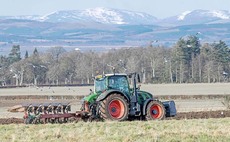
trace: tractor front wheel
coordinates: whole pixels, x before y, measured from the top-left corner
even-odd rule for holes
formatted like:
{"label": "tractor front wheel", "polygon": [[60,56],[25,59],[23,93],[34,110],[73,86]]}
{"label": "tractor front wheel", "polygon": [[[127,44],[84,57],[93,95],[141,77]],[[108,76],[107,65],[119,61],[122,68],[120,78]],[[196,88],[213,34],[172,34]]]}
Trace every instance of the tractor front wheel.
{"label": "tractor front wheel", "polygon": [[114,94],[109,95],[108,97],[101,101],[100,100],[99,107],[99,113],[100,117],[104,119],[105,120],[115,120],[120,121],[127,120],[129,112],[129,107],[127,101],[122,95],[114,93]]}
{"label": "tractor front wheel", "polygon": [[146,119],[149,120],[160,120],[164,119],[165,115],[165,110],[164,106],[160,101],[154,100],[155,101],[151,101],[147,106]]}

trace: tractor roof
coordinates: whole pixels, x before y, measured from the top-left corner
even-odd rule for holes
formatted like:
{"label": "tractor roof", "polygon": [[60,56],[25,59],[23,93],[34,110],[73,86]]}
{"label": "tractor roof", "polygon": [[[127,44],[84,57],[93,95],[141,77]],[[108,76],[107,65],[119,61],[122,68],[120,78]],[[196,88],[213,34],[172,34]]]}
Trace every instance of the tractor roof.
{"label": "tractor roof", "polygon": [[116,73],[114,74],[110,74],[98,75],[94,78],[99,79],[106,77],[113,76],[127,76],[127,74],[123,73]]}
{"label": "tractor roof", "polygon": [[127,74],[123,73],[116,73],[114,74],[105,74],[105,76],[117,76],[115,75],[120,76],[127,76]]}

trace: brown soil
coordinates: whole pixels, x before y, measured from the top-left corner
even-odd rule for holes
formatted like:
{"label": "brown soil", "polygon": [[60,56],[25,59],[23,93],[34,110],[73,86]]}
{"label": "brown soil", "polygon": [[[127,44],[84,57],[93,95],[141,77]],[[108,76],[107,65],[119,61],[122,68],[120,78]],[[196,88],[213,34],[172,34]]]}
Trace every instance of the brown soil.
{"label": "brown soil", "polygon": [[[178,113],[177,116],[170,118],[165,119],[167,120],[175,120],[192,119],[200,119],[217,118],[221,118],[230,117],[230,110],[224,110],[220,111],[211,111],[195,112],[190,112]],[[17,118],[0,118],[0,122],[1,126],[3,124],[21,124],[25,121],[23,119]]]}
{"label": "brown soil", "polygon": [[175,117],[169,118],[167,119],[174,119],[178,120],[187,119],[201,119],[216,118],[221,118],[230,117],[230,110],[221,110],[217,111],[210,111],[194,112],[182,112],[178,113]]}
{"label": "brown soil", "polygon": [[24,120],[19,118],[0,118],[0,124],[17,124],[24,123]]}

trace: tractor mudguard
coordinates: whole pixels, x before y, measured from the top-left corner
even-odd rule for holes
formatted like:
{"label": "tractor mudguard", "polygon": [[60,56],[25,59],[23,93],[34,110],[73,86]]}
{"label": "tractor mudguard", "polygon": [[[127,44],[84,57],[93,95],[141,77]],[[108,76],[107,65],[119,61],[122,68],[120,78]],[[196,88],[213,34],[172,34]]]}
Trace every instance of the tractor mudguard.
{"label": "tractor mudguard", "polygon": [[96,101],[98,102],[104,99],[108,96],[113,93],[117,93],[122,95],[126,98],[129,103],[130,99],[125,93],[124,93],[119,90],[112,89],[112,90],[107,91],[103,92],[101,95],[99,95]]}
{"label": "tractor mudguard", "polygon": [[146,115],[146,108],[149,103],[150,102],[154,100],[154,99],[151,98],[146,100],[145,101],[143,105],[142,111],[143,115]]}
{"label": "tractor mudguard", "polygon": [[[162,102],[165,108],[166,114],[165,116],[167,117],[171,117],[175,116],[177,112],[176,109],[175,102],[173,101],[164,101],[166,102]],[[149,103],[150,102],[154,100],[156,100],[151,98],[149,99],[148,99],[145,101],[142,109],[143,115],[146,115],[146,108]]]}
{"label": "tractor mudguard", "polygon": [[177,113],[175,103],[174,101],[165,101],[167,102],[162,102],[165,108],[166,112],[166,117],[174,117],[176,114]]}

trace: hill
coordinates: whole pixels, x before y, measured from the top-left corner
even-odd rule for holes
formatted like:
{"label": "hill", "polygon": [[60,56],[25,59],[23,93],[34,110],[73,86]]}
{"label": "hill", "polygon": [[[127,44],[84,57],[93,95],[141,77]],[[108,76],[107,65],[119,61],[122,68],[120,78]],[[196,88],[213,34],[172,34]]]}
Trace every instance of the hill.
{"label": "hill", "polygon": [[123,10],[104,8],[94,8],[94,9],[62,11],[57,11],[46,15],[40,16],[36,15],[0,17],[0,50],[1,54],[8,54],[11,46],[17,44],[21,45],[22,53],[26,50],[31,51],[36,47],[41,51],[47,50],[48,47],[57,46],[62,46],[69,50],[75,49],[76,47],[82,50],[92,50],[104,51],[113,48],[140,46],[148,46],[153,41],[159,41],[154,45],[159,45],[172,46],[180,38],[190,35],[194,35],[199,32],[199,36],[201,43],[212,42],[223,40],[229,45],[230,43],[229,35],[230,27],[230,15],[228,11],[214,11],[202,10],[188,11],[176,16],[174,16],[164,19],[158,19],[151,15],[145,13]]}

